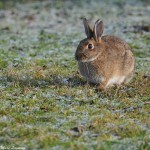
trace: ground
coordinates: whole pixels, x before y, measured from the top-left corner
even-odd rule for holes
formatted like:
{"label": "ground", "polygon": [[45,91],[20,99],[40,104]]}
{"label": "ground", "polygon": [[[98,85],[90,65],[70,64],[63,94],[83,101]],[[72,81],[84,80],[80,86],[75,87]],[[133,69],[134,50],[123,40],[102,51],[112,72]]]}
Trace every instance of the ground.
{"label": "ground", "polygon": [[[150,4],[148,0],[120,0],[108,0],[104,1],[94,0],[90,1],[86,0],[80,1],[62,0],[52,1],[23,1],[21,2],[17,1],[1,1],[0,4],[0,149],[8,148],[41,149],[61,150],[65,149],[80,150],[84,149],[125,150],[146,150],[150,149],[150,67]],[[85,84],[85,80],[79,75],[77,65],[74,56],[79,41],[85,37],[82,21],[81,17],[87,17],[92,25],[99,18],[103,20],[105,27],[105,34],[117,35],[128,42],[136,58],[136,71],[133,79],[129,84],[120,87],[107,89],[106,91],[97,92],[94,87]]]}

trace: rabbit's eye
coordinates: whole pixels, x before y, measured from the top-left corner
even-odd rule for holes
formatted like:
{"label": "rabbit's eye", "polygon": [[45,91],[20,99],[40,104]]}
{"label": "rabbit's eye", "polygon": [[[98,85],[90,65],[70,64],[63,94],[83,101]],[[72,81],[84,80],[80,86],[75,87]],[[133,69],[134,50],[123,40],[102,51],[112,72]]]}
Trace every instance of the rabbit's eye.
{"label": "rabbit's eye", "polygon": [[90,49],[90,50],[94,48],[94,45],[92,44],[88,44],[88,49]]}

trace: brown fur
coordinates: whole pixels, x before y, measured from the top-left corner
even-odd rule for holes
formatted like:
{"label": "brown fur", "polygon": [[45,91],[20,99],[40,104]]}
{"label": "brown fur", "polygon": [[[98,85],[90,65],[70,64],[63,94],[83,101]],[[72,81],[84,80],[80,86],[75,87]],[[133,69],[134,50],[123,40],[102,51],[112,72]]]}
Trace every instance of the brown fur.
{"label": "brown fur", "polygon": [[[120,84],[129,82],[132,77],[134,73],[135,60],[133,55],[129,46],[126,42],[119,38],[114,36],[112,36],[106,35],[108,36],[103,36],[99,39],[95,39],[93,35],[93,37],[89,37],[81,41],[78,47],[75,55],[76,59],[78,62],[79,68],[81,75],[85,77],[87,81],[96,84],[100,84],[100,88],[105,88],[110,86],[114,84]],[[94,44],[94,49],[90,50],[87,47],[88,43],[92,43],[93,46]]]}

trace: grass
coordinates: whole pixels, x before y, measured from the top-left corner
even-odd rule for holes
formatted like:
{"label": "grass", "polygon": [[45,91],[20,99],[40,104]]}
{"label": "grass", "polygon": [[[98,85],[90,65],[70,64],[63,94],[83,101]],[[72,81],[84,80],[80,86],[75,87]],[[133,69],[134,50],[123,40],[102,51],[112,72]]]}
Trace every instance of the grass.
{"label": "grass", "polygon": [[[147,1],[137,1],[131,8],[130,1],[118,1],[118,0],[102,2],[95,0],[90,3],[91,10],[87,9],[89,6],[84,0],[83,2],[59,1],[55,2],[51,1],[20,3],[16,2],[8,6],[0,3],[2,8],[0,12],[0,107],[0,149],[5,148],[9,149],[14,147],[18,148],[33,149],[50,149],[54,150],[61,149],[105,149],[128,150],[132,149],[147,150],[150,148],[150,121],[149,117],[150,109],[150,84],[149,67],[150,65],[149,32],[143,31],[138,32],[130,31],[130,28],[136,24],[147,21],[149,6]],[[85,81],[78,73],[77,65],[74,59],[74,54],[78,43],[84,36],[82,21],[79,19],[83,16],[87,16],[93,23],[97,18],[102,17],[106,26],[105,32],[111,34],[118,35],[127,41],[131,47],[136,58],[136,74],[130,84],[116,88],[111,88],[106,91],[98,92],[92,87],[85,85]],[[141,16],[136,15],[137,10],[141,11]],[[123,30],[125,26],[129,29],[125,33]],[[136,22],[135,18],[139,18]]]}

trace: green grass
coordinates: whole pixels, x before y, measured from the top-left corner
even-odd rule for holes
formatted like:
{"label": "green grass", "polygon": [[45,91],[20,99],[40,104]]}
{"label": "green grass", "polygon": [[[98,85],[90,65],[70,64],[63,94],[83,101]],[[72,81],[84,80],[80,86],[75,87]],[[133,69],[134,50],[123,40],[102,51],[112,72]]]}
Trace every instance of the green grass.
{"label": "green grass", "polygon": [[[130,31],[131,26],[140,23],[135,21],[134,17],[139,17],[147,21],[149,4],[145,9],[144,4],[148,3],[137,1],[131,8],[130,1],[118,1],[118,0],[102,2],[96,0],[90,3],[91,9],[88,9],[89,5],[85,1],[81,2],[61,1],[54,2],[50,1],[21,3],[14,3],[8,7],[1,2],[0,7],[4,8],[0,13],[0,90],[0,149],[4,148],[21,147],[28,149],[50,149],[54,150],[67,149],[76,150],[91,149],[100,149],[105,150],[109,149],[116,150],[150,150],[150,75],[149,69],[150,63],[149,33],[143,31],[135,32]],[[130,84],[115,88],[110,88],[105,91],[97,92],[95,88],[85,84],[85,80],[79,75],[76,62],[74,58],[74,54],[79,41],[85,37],[82,22],[80,19],[84,15],[93,22],[99,17],[103,19],[106,26],[105,31],[110,34],[117,35],[128,41],[136,58],[136,73]],[[136,15],[137,10],[141,10],[141,16]],[[125,25],[129,31],[122,32]],[[125,5],[123,10],[120,6]]]}

